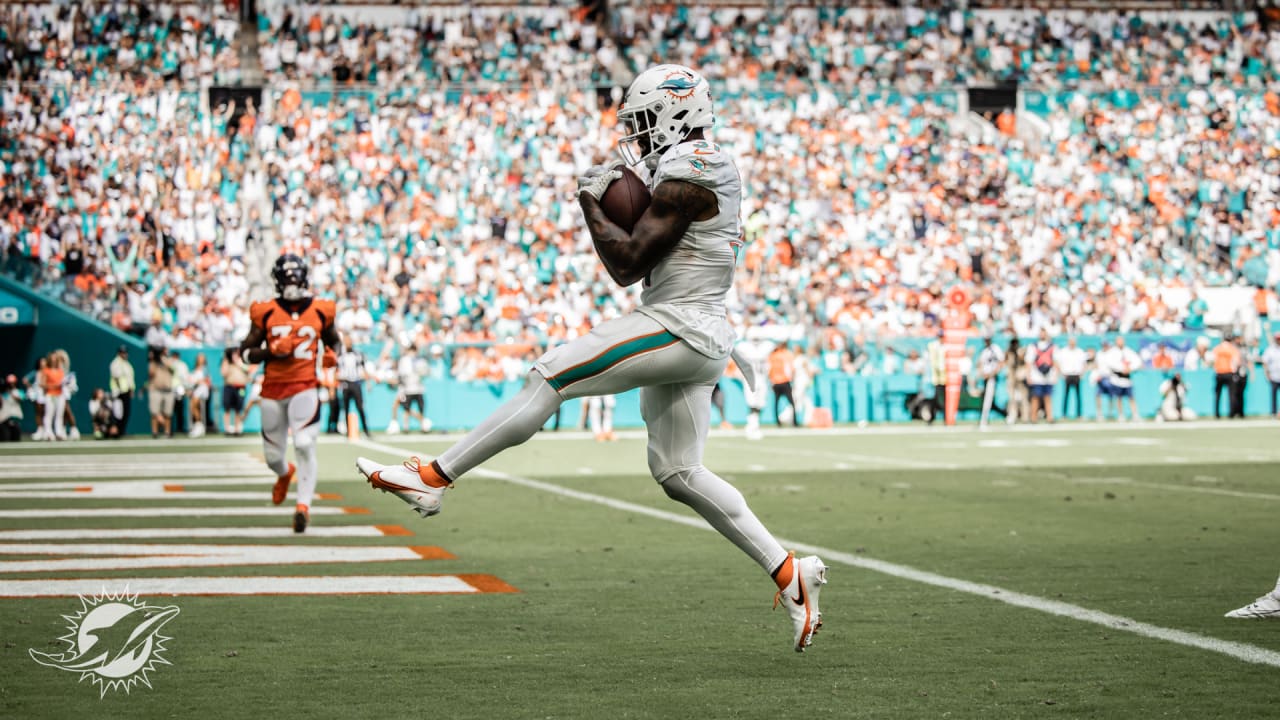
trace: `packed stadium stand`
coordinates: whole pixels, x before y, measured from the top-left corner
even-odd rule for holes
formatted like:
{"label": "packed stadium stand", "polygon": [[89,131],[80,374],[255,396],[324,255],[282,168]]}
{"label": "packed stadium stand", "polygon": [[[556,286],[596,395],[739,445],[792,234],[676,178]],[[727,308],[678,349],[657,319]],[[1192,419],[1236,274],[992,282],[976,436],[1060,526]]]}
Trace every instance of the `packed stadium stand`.
{"label": "packed stadium stand", "polygon": [[[615,105],[636,70],[654,62],[686,62],[712,78],[720,118],[713,137],[739,154],[747,240],[731,308],[737,324],[831,354],[826,370],[883,371],[882,357],[937,335],[946,292],[958,284],[970,289],[976,332],[1006,335],[1140,333],[1179,339],[1211,328],[1259,341],[1280,279],[1280,26],[1267,3],[1128,3],[1142,11],[1116,11],[1124,3],[1046,3],[923,3],[923,9],[868,2],[845,8],[793,4],[503,3],[488,5],[261,2],[252,16],[234,3],[31,3],[0,6],[3,148],[0,152],[0,266],[5,274],[139,337],[157,322],[172,347],[226,347],[245,334],[249,300],[268,293],[262,270],[281,250],[308,257],[315,291],[339,302],[339,327],[354,343],[441,348],[456,378],[518,378],[538,351],[635,306],[639,292],[615,286],[595,259],[574,198],[576,173],[607,158],[618,136]],[[260,92],[218,92],[261,77]]]}

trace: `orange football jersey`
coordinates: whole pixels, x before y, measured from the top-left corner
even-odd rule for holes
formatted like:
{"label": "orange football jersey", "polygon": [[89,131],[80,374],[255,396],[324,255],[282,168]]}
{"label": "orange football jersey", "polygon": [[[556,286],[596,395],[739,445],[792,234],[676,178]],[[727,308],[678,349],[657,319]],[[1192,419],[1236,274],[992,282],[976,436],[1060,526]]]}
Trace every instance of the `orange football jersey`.
{"label": "orange football jersey", "polygon": [[333,301],[314,298],[303,302],[301,309],[292,313],[276,300],[257,302],[250,307],[251,321],[254,327],[264,329],[269,346],[273,341],[293,348],[289,357],[269,360],[265,364],[261,397],[268,399],[283,399],[319,385],[317,359],[322,351],[321,335],[334,323],[336,309]]}

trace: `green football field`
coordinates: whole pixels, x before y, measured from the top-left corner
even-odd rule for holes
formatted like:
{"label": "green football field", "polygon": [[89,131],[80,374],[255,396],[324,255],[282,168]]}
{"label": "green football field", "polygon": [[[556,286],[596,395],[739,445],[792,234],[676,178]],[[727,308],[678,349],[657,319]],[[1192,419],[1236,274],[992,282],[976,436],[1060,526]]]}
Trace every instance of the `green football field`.
{"label": "green football field", "polygon": [[[713,436],[706,464],[739,486],[760,518],[791,548],[821,554],[830,569],[821,599],[825,625],[808,652],[795,654],[784,610],[771,611],[773,585],[762,571],[647,478],[643,437],[633,432],[605,445],[574,434],[544,434],[458,482],[439,516],[422,521],[396,498],[370,490],[353,471],[357,454],[388,460],[442,451],[448,438],[395,436],[351,444],[335,438],[321,445],[320,500],[305,537],[289,531],[291,509],[269,505],[270,476],[252,439],[23,445],[0,448],[0,718],[800,718],[1275,717],[1280,714],[1280,621],[1229,621],[1221,616],[1272,588],[1280,569],[1280,422],[1145,424],[1004,429],[879,428],[775,433],[756,443],[731,432]],[[146,610],[97,631],[97,650],[67,630],[100,606],[133,607],[94,595],[127,587],[150,608],[174,608],[146,647],[132,627]],[[109,656],[151,658],[149,686],[103,687]],[[30,651],[52,655],[64,668],[38,664]],[[65,669],[81,661],[99,670]]]}

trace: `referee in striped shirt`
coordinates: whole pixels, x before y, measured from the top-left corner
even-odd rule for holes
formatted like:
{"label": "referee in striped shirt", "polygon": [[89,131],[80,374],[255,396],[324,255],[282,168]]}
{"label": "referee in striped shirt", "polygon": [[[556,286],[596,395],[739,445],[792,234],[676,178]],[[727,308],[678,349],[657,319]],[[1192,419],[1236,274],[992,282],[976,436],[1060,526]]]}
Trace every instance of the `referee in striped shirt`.
{"label": "referee in striped shirt", "polygon": [[344,341],[343,351],[338,354],[336,371],[343,410],[348,423],[352,422],[351,405],[354,400],[361,427],[366,436],[370,436],[363,406],[363,382],[367,375],[364,356],[351,344]]}

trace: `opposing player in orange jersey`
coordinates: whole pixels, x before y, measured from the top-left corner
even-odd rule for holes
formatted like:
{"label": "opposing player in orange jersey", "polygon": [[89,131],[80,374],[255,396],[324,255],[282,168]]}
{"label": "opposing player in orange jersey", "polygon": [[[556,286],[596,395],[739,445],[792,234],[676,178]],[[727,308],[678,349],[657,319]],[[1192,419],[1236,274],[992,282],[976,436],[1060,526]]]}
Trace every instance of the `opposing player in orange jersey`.
{"label": "opposing player in orange jersey", "polygon": [[[250,309],[252,327],[240,347],[241,355],[247,363],[265,363],[260,405],[264,455],[268,465],[278,476],[272,492],[272,503],[282,504],[295,473],[298,481],[293,528],[298,534],[305,531],[317,480],[317,439],[319,432],[320,405],[318,392],[320,362],[333,354],[326,349],[338,346],[340,341],[334,325],[335,307],[333,301],[311,298],[305,262],[298,255],[284,254],[275,263],[272,273],[278,296],[273,300],[253,303]],[[285,462],[289,430],[293,431],[296,465]]]}

